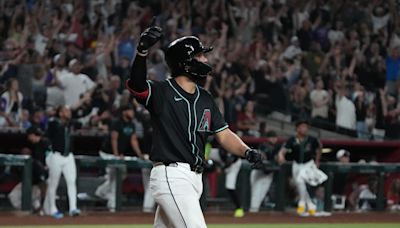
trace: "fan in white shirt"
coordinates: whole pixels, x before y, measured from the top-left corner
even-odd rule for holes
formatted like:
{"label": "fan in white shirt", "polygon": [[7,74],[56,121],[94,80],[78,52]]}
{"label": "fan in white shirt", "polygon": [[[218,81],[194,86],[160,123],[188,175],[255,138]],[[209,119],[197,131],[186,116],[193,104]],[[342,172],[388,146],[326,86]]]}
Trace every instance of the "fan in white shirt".
{"label": "fan in white shirt", "polygon": [[81,73],[80,74],[81,66],[77,59],[72,59],[69,64],[70,73],[59,79],[61,85],[63,89],[66,105],[72,107],[78,104],[81,96],[86,93],[90,92],[94,89],[96,84],[86,75]]}
{"label": "fan in white shirt", "polygon": [[336,125],[347,129],[353,129],[353,131],[356,127],[356,115],[355,106],[353,102],[345,96],[345,89],[343,85],[339,85],[336,89],[337,93],[336,98]]}

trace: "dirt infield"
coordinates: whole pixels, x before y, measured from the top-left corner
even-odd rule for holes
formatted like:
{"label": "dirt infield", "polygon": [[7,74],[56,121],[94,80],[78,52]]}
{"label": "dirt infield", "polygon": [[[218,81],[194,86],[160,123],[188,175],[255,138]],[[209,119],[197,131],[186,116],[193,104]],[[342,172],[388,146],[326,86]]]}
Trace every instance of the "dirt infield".
{"label": "dirt infield", "polygon": [[[214,212],[210,213],[206,213],[205,215],[207,223],[212,224],[244,224],[248,223],[255,224],[265,224],[288,223],[294,224],[297,223],[400,223],[400,213],[380,213],[376,212],[366,213],[336,213],[329,217],[300,217],[292,213],[266,212],[251,214],[247,214],[242,218],[234,218],[231,213],[221,213]],[[153,214],[134,212],[122,212],[118,213],[98,212],[92,212],[86,213],[79,217],[67,217],[58,220],[48,217],[44,217],[11,213],[0,213],[0,226],[5,225],[46,225],[50,224],[54,225],[81,224],[151,224],[153,220]]]}

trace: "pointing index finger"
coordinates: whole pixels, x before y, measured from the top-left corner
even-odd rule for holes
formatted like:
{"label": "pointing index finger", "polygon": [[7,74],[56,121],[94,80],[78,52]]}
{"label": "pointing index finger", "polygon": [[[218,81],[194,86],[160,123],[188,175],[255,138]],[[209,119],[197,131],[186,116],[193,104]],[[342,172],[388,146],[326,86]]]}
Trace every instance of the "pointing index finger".
{"label": "pointing index finger", "polygon": [[153,16],[150,24],[150,27],[152,27],[156,25],[156,16]]}

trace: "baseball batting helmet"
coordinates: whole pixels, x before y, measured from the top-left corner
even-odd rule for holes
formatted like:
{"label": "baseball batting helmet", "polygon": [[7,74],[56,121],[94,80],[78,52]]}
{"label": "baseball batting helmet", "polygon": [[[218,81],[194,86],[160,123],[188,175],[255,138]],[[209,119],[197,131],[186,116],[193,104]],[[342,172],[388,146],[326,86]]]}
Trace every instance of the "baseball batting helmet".
{"label": "baseball batting helmet", "polygon": [[171,71],[171,76],[175,77],[179,75],[185,75],[194,77],[200,79],[204,78],[211,72],[212,68],[209,64],[200,62],[193,57],[200,53],[206,53],[212,50],[212,47],[204,47],[197,37],[193,36],[185,36],[175,40],[169,45],[165,55],[166,62],[169,67]]}

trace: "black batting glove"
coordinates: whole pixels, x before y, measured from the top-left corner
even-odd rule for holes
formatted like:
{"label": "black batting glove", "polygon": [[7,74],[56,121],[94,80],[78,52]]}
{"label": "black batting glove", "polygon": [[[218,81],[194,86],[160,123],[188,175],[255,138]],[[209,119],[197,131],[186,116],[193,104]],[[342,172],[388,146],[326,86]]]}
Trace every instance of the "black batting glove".
{"label": "black batting glove", "polygon": [[258,151],[254,149],[247,149],[245,153],[245,159],[247,160],[251,163],[253,163],[251,167],[251,168],[255,169],[259,169],[263,168],[262,157],[261,153]]}
{"label": "black batting glove", "polygon": [[162,30],[160,27],[156,26],[152,26],[148,28],[140,35],[140,37],[139,42],[137,48],[137,50],[140,54],[145,55],[147,54],[149,49],[162,38],[163,34],[162,35]]}
{"label": "black batting glove", "polygon": [[254,149],[247,149],[245,153],[245,159],[252,163],[262,162],[262,158],[261,153]]}

